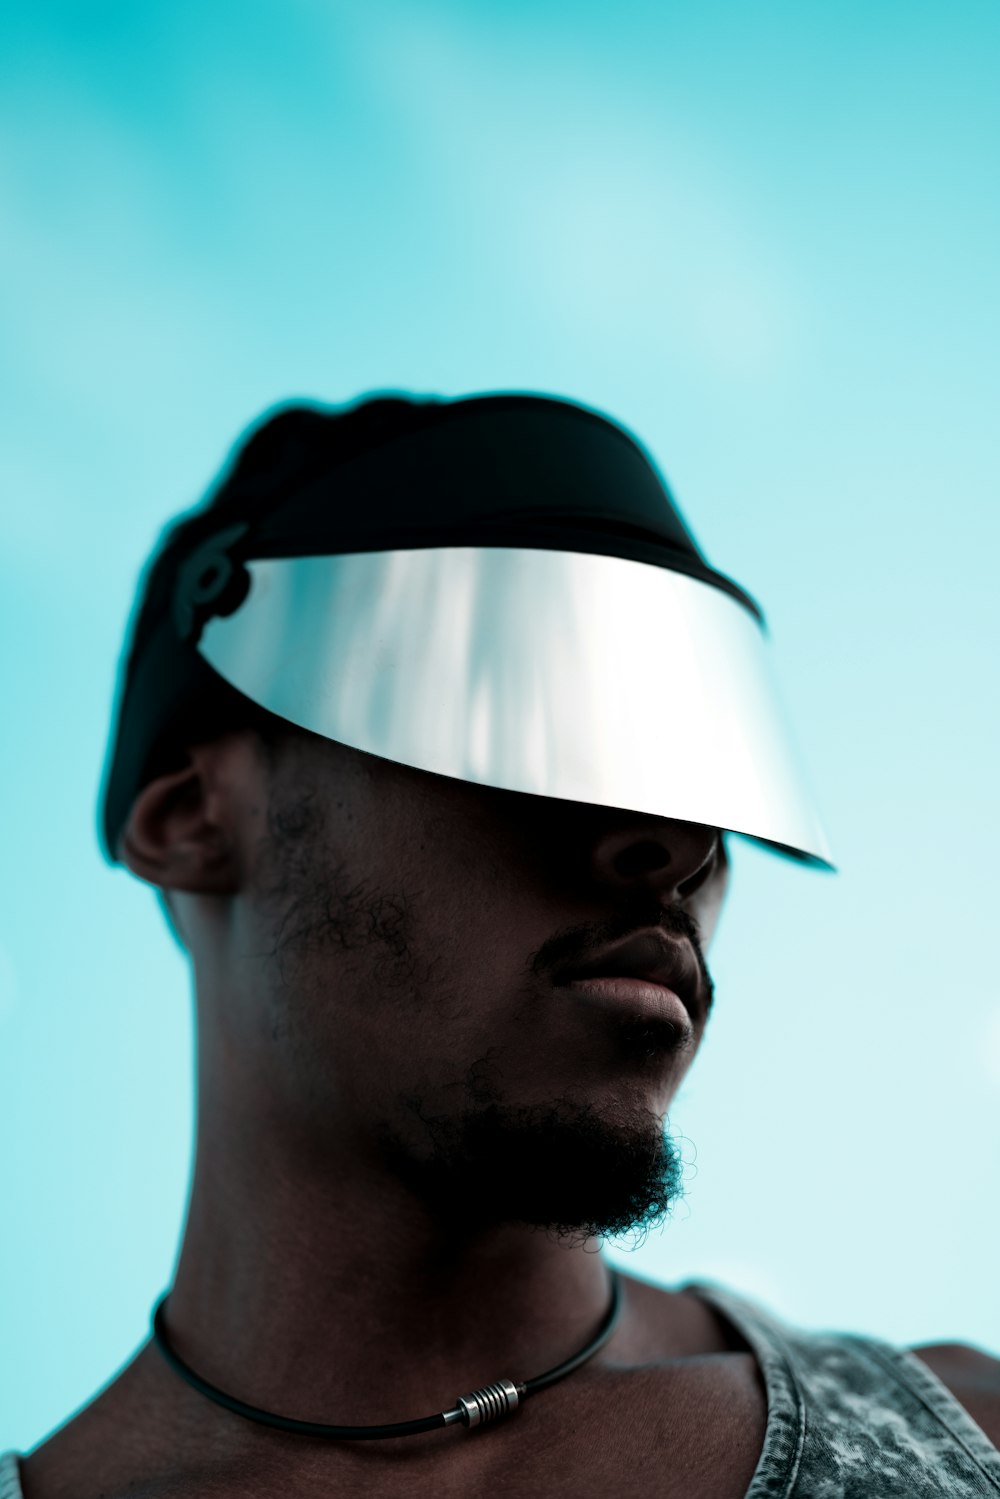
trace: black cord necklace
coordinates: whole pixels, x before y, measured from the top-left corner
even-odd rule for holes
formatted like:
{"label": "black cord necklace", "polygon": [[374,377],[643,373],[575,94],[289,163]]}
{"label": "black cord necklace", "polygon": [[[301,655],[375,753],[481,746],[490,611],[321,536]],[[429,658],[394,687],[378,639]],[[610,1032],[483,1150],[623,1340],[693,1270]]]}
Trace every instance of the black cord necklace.
{"label": "black cord necklace", "polygon": [[573,1372],[594,1355],[609,1338],[617,1322],[620,1309],[620,1286],[618,1273],[610,1269],[611,1298],[608,1310],[596,1335],[584,1348],[552,1369],[532,1379],[518,1383],[503,1378],[460,1398],[452,1409],[415,1420],[380,1425],[346,1426],[300,1420],[265,1411],[227,1394],[201,1377],[183,1361],[171,1346],[166,1333],[164,1311],[169,1292],[160,1298],[154,1309],[152,1320],[152,1336],[169,1365],[196,1390],[231,1411],[246,1418],[289,1432],[342,1440],[382,1439],[414,1435],[458,1423],[468,1428],[479,1427],[510,1414],[529,1396],[537,1393]]}

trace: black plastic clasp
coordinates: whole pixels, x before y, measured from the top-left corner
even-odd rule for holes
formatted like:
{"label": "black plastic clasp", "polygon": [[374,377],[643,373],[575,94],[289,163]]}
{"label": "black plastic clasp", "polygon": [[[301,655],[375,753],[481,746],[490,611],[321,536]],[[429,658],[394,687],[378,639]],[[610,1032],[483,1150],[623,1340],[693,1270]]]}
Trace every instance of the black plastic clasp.
{"label": "black plastic clasp", "polygon": [[225,529],[206,539],[186,558],[179,568],[173,598],[173,620],[180,638],[196,646],[208,618],[228,616],[239,608],[249,593],[251,582],[249,573],[243,561],[232,556],[230,551],[250,530],[249,523],[241,523]]}

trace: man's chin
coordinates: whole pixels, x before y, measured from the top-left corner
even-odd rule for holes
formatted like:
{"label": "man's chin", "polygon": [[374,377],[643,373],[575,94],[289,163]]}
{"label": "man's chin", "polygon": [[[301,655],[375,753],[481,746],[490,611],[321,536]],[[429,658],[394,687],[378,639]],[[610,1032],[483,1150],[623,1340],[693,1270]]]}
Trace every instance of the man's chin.
{"label": "man's chin", "polygon": [[430,1116],[416,1099],[407,1102],[424,1131],[424,1149],[408,1148],[397,1134],[386,1134],[382,1140],[389,1166],[433,1211],[466,1232],[501,1224],[518,1223],[541,1228],[567,1238],[608,1237],[647,1230],[663,1220],[682,1192],[682,1160],[657,1115],[640,1109],[603,1109],[564,1098],[549,1104],[516,1108],[492,1101],[453,1117]]}

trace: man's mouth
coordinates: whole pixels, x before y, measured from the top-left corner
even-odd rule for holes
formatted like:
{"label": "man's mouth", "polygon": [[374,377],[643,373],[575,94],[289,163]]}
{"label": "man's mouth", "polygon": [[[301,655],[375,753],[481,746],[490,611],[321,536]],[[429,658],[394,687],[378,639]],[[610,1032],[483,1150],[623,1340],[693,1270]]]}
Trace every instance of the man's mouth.
{"label": "man's mouth", "polygon": [[689,1033],[698,1014],[701,983],[699,964],[689,940],[669,936],[659,929],[647,929],[603,950],[588,960],[564,966],[555,974],[555,984],[569,988],[591,1002],[630,1011],[633,1015],[669,1021],[685,1034]]}
{"label": "man's mouth", "polygon": [[687,939],[671,936],[656,928],[648,928],[602,950],[590,958],[578,963],[565,965],[555,974],[555,983],[562,984],[599,979],[625,979],[669,989],[681,999],[692,1018],[697,1005],[700,986],[700,970],[692,945]]}

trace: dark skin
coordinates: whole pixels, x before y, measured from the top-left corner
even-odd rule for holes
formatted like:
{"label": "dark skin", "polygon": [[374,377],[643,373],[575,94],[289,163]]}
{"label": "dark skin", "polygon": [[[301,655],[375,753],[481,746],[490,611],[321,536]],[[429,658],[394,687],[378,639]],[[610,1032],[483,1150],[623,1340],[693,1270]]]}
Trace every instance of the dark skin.
{"label": "dark skin", "polygon": [[[476,1173],[428,1173],[455,1120],[488,1102],[510,1118],[580,1111],[616,1138],[660,1137],[662,1123],[703,1037],[712,998],[703,956],[717,924],[729,873],[719,830],[683,822],[481,788],[392,764],[295,730],[281,735],[269,757],[249,729],[191,747],[182,768],[149,783],[135,800],[119,849],[130,871],[164,891],[194,969],[198,1019],[198,1140],[189,1211],[168,1310],[173,1345],[209,1380],[251,1404],[308,1420],[358,1423],[404,1420],[452,1405],[457,1395],[503,1375],[525,1379],[564,1359],[592,1336],[608,1305],[608,1271],[585,1230],[557,1233],[490,1211],[491,1192],[475,1193]],[[228,1413],[184,1384],[149,1342],[95,1401],[21,1463],[26,1499],[180,1495],[455,1495],[482,1492],[612,1495],[637,1483],[651,1496],[743,1496],[761,1451],[768,1406],[759,1368],[737,1332],[696,1296],[624,1278],[624,1308],[617,1332],[592,1362],[493,1429],[349,1445],[284,1434]],[[695,975],[686,1027],[660,1029],[638,1047],[618,1016],[588,1005],[555,982],[559,956],[589,957],[609,939],[655,922],[657,912],[687,947]],[[977,1351],[950,1346],[935,1365],[984,1426],[1000,1419],[996,1394],[962,1397]]]}

